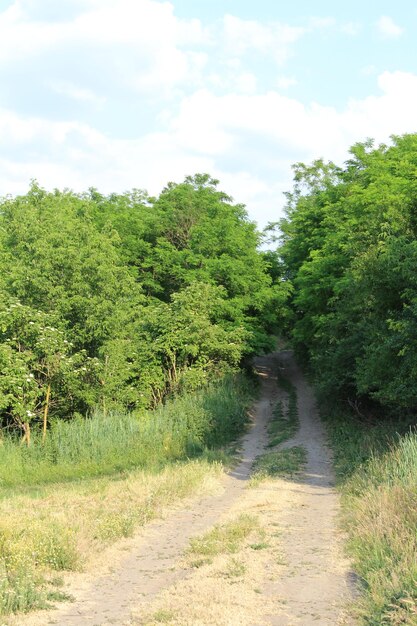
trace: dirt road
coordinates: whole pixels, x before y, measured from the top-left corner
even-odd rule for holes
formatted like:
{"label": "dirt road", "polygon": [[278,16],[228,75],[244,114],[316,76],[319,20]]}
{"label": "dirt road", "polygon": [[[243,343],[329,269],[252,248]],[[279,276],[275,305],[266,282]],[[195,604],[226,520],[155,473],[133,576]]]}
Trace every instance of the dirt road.
{"label": "dirt road", "polygon": [[[349,567],[341,552],[341,538],[337,527],[338,497],[335,491],[330,455],[315,406],[313,394],[288,351],[277,355],[257,359],[257,368],[262,381],[262,394],[254,409],[254,424],[242,443],[242,461],[234,471],[223,478],[215,495],[188,502],[162,520],[152,522],[133,539],[124,541],[110,551],[107,566],[101,570],[76,577],[68,591],[75,597],[74,603],[64,603],[54,610],[16,621],[21,626],[38,626],[48,624],[71,626],[147,625],[165,623],[180,626],[307,626],[348,624],[343,608],[351,596]],[[284,446],[303,446],[308,454],[305,469],[296,479],[270,479],[248,488],[248,481],[253,461],[263,450],[267,442],[266,428],[274,405],[279,398],[285,399],[285,394],[277,388],[275,376],[276,358],[297,391],[300,425],[298,435]],[[258,524],[258,539],[242,545],[235,555],[221,554],[199,567],[190,567],[183,557],[191,538],[202,534],[213,526],[235,519],[243,513],[255,516]]]}

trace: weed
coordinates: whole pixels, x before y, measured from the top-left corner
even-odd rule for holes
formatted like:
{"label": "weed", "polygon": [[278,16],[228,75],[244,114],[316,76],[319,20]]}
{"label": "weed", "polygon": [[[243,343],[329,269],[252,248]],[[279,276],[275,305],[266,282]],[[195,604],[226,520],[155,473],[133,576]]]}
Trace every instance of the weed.
{"label": "weed", "polygon": [[222,525],[216,525],[211,530],[201,537],[193,538],[190,542],[190,546],[187,552],[190,555],[199,555],[212,557],[221,554],[237,552],[240,546],[243,542],[254,530],[258,528],[258,521],[256,517],[246,514],[241,514],[237,519]]}
{"label": "weed", "polygon": [[250,482],[250,486],[256,486],[261,481],[267,478],[281,476],[291,477],[300,472],[302,467],[306,460],[306,451],[304,447],[300,446],[293,447],[284,449],[279,451],[269,452],[259,456],[255,461],[253,468],[253,473]]}
{"label": "weed", "polygon": [[226,578],[238,578],[243,576],[246,572],[246,565],[237,559],[232,557],[228,562],[226,567],[224,571],[222,572],[222,576]]}
{"label": "weed", "polygon": [[167,623],[173,620],[175,616],[173,612],[168,610],[160,609],[162,610],[159,610],[153,614],[153,620],[158,623]]}
{"label": "weed", "polygon": [[270,545],[264,542],[258,542],[260,543],[255,543],[250,545],[249,547],[254,550],[258,551],[259,550],[267,549],[269,546]]}
{"label": "weed", "polygon": [[74,602],[75,600],[74,596],[71,595],[61,591],[62,590],[55,590],[47,592],[46,597],[48,601],[62,602],[65,601],[70,602]]}

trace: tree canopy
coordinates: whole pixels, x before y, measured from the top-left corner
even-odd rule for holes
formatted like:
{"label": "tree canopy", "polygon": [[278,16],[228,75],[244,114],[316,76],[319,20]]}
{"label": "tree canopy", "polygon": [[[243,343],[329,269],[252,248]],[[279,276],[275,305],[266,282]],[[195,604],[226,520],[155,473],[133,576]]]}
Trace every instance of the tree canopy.
{"label": "tree canopy", "polygon": [[169,183],[156,199],[139,190],[105,196],[94,189],[80,195],[67,190],[47,192],[34,182],[25,196],[3,198],[0,203],[0,416],[4,424],[30,431],[30,425],[46,419],[68,419],[77,414],[85,415],[97,405],[106,410],[111,408],[136,409],[155,406],[168,394],[181,388],[198,386],[225,369],[238,367],[244,357],[271,346],[270,337],[284,308],[288,288],[273,268],[273,258],[259,249],[260,235],[244,208],[218,189],[218,181],[201,173],[179,184]]}
{"label": "tree canopy", "polygon": [[288,197],[286,218],[281,222],[282,238],[280,254],[284,262],[286,276],[293,284],[291,333],[297,349],[309,359],[324,393],[335,393],[356,403],[371,400],[387,408],[398,407],[413,409],[417,402],[417,357],[413,348],[417,325],[417,135],[407,135],[393,138],[392,144],[375,147],[371,141],[352,146],[350,158],[343,168],[317,161],[308,167],[300,164],[295,169],[295,189]]}

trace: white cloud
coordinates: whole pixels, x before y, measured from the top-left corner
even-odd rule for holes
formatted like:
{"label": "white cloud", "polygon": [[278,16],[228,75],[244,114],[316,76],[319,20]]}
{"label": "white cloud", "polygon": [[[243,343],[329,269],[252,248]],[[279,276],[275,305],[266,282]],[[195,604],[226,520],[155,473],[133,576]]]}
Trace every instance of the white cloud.
{"label": "white cloud", "polygon": [[[386,142],[390,134],[417,130],[414,117],[417,106],[417,75],[387,71],[378,77],[379,95],[350,101],[341,109],[317,103],[304,103],[284,92],[298,82],[282,68],[300,38],[316,29],[333,28],[354,34],[355,24],[342,25],[331,17],[306,20],[304,29],[279,23],[246,20],[230,15],[210,30],[198,20],[182,20],[175,15],[173,3],[150,0],[62,0],[64,6],[80,6],[60,17],[53,0],[17,0],[0,15],[0,67],[13,74],[14,63],[29,80],[32,66],[40,82],[38,115],[28,103],[31,114],[12,111],[12,107],[0,109],[0,194],[23,192],[33,176],[45,187],[72,187],[78,191],[96,185],[103,193],[145,186],[154,195],[170,180],[181,180],[185,175],[206,170],[221,179],[224,190],[247,204],[252,216],[263,223],[278,217],[282,191],[291,187],[291,162],[322,157],[343,161],[350,144],[370,136]],[[280,69],[274,68],[268,92],[262,87],[270,69],[254,68],[258,54],[262,64],[271,59]],[[133,110],[122,127],[123,139],[108,112],[119,116],[131,106]],[[391,20],[381,26],[393,37],[398,28]],[[83,113],[84,124],[73,117],[83,103],[87,105]],[[56,17],[48,21],[41,11],[47,4]],[[103,110],[95,117],[93,107]],[[44,87],[51,89],[45,96]]]}
{"label": "white cloud", "polygon": [[[83,3],[84,9],[70,18],[50,22],[32,16],[42,10],[42,0],[16,0],[8,9],[0,13],[0,65],[7,66],[14,62],[39,58],[43,55],[64,52],[68,58],[75,54],[86,54],[85,63],[91,62],[90,56],[96,51],[96,58],[103,57],[99,71],[108,74],[114,72],[128,84],[139,90],[155,89],[161,91],[189,81],[194,77],[198,79],[208,57],[201,49],[197,51],[193,48],[210,44],[210,36],[198,19],[185,20],[175,17],[172,3],[149,0],[104,0],[99,2],[88,0]],[[31,9],[30,14],[27,9],[29,4]]]}
{"label": "white cloud", "polygon": [[223,21],[224,37],[226,50],[234,57],[238,57],[250,51],[255,51],[267,55],[271,55],[278,64],[283,64],[287,59],[291,53],[292,45],[306,32],[306,28],[294,27],[276,22],[268,24],[253,20],[245,20],[229,14],[224,17]]}
{"label": "white cloud", "polygon": [[183,99],[178,115],[168,114],[164,115],[165,131],[126,140],[112,139],[90,126],[76,122],[52,122],[36,118],[25,118],[4,110],[0,111],[0,144],[8,147],[0,157],[2,165],[0,183],[1,193],[24,191],[30,178],[35,177],[46,186],[72,187],[81,190],[93,185],[106,192],[134,187],[147,187],[151,193],[157,193],[168,180],[178,180],[197,171],[208,171],[221,179],[223,188],[239,201],[247,202],[251,215],[263,223],[277,218],[282,201],[281,192],[291,187],[291,162],[308,161],[321,156],[343,162],[349,146],[370,136],[379,141],[387,142],[391,134],[416,131],[415,111],[417,107],[417,75],[403,72],[384,72],[378,78],[379,95],[350,100],[342,110],[315,103],[306,106],[296,100],[272,91],[259,95],[237,93],[219,96],[204,88]]}
{"label": "white cloud", "polygon": [[281,76],[277,79],[276,84],[279,89],[285,90],[289,88],[298,84],[298,81],[293,77]]}
{"label": "white cloud", "polygon": [[376,24],[379,32],[384,38],[396,38],[400,36],[404,33],[404,29],[395,23],[391,17],[383,15],[379,19]]}
{"label": "white cloud", "polygon": [[96,94],[91,89],[79,86],[67,81],[60,81],[56,82],[51,82],[50,87],[57,93],[66,96],[71,99],[85,102],[89,102],[99,107],[103,106],[106,101],[105,97]]}
{"label": "white cloud", "polygon": [[333,17],[312,17],[309,21],[309,25],[311,29],[320,29],[327,28],[335,26],[337,20]]}

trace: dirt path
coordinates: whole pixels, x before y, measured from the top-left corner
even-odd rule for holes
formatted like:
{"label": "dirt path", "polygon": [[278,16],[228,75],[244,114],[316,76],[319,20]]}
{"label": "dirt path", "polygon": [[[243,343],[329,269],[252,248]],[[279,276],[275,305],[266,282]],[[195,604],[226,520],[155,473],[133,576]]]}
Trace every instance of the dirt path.
{"label": "dirt path", "polygon": [[[179,510],[171,512],[165,519],[150,523],[135,539],[122,542],[109,552],[110,565],[101,571],[76,577],[68,590],[75,598],[75,603],[63,603],[55,610],[38,614],[15,622],[22,625],[39,626],[47,623],[62,626],[171,623],[180,625],[251,626],[266,624],[280,626],[343,625],[342,606],[349,597],[349,579],[348,566],[341,556],[340,543],[335,516],[338,510],[338,499],[334,490],[330,455],[325,445],[323,429],[318,419],[311,391],[294,363],[290,353],[279,354],[280,363],[297,389],[300,420],[300,429],[295,439],[285,445],[303,445],[309,454],[305,472],[297,481],[285,480],[267,481],[254,488],[247,488],[252,462],[262,452],[267,441],[266,426],[279,393],[274,376],[274,357],[258,358],[257,367],[263,382],[261,398],[254,407],[254,426],[242,442],[242,462],[230,475],[225,476],[217,494],[189,502]],[[211,564],[195,569],[185,566],[181,558],[191,538],[204,532],[217,523],[230,519],[242,513],[256,513],[270,548],[263,550],[246,548],[231,560],[221,556]],[[238,575],[230,574],[230,563],[234,563]]]}

